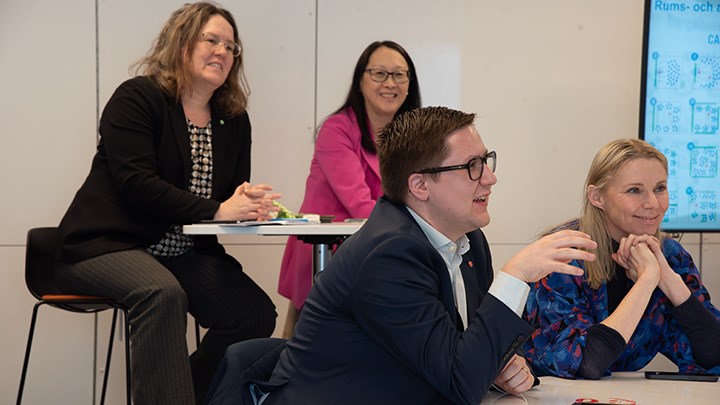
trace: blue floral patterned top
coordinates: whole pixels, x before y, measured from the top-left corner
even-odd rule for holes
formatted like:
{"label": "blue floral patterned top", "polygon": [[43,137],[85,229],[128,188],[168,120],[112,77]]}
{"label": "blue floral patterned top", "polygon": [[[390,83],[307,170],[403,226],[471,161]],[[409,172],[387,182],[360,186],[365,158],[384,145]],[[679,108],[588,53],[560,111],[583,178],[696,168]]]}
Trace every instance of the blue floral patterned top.
{"label": "blue floral patterned top", "polygon": [[[525,345],[526,355],[538,375],[550,375],[567,378],[574,378],[582,360],[586,339],[587,329],[608,317],[607,292],[605,283],[597,290],[591,289],[584,276],[577,277],[558,273],[554,273],[532,285],[526,305],[525,318],[536,329]],[[720,365],[706,371],[695,362],[688,337],[673,316],[673,305],[660,289],[656,288],[644,313],[624,351],[604,374],[609,376],[611,371],[635,371],[645,366],[660,352],[677,365],[680,372],[696,373],[701,372],[720,374]],[[678,242],[668,238],[663,243],[664,254],[670,267],[681,276],[692,293],[715,318],[720,320],[720,312],[711,304],[709,295],[700,280],[698,271],[690,255]],[[720,343],[720,336],[707,336],[716,342]],[[571,262],[575,266],[583,268],[582,262]]]}

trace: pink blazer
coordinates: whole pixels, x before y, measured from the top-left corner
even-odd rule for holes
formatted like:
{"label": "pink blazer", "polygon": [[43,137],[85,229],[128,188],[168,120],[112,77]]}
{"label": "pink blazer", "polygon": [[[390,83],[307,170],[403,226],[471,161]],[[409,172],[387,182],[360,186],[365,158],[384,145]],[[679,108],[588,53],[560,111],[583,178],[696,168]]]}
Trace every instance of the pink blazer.
{"label": "pink blazer", "polygon": [[[325,215],[335,215],[335,221],[341,221],[347,218],[367,218],[382,193],[377,154],[368,153],[361,145],[361,133],[355,116],[352,110],[346,109],[339,113],[329,117],[323,124],[318,134],[306,184],[304,200],[298,212]],[[297,308],[301,308],[311,288],[312,268],[312,247],[291,236],[287,243],[282,262],[279,283],[279,293],[290,299]]]}

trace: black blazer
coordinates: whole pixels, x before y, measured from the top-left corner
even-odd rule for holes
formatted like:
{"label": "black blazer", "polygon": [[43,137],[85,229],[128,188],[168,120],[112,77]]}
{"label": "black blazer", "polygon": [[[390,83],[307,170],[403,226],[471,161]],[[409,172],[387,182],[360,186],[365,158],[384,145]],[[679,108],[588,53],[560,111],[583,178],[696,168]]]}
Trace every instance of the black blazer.
{"label": "black blazer", "polygon": [[[72,262],[115,251],[146,247],[159,241],[171,224],[186,224],[212,218],[222,201],[230,197],[237,186],[250,178],[251,126],[246,112],[234,118],[225,117],[211,100],[213,144],[213,187],[211,199],[204,199],[187,191],[191,173],[190,142],[182,105],[171,95],[166,94],[147,77],[139,76],[125,82],[118,87],[104,109],[99,128],[101,138],[88,176],[76,195],[60,224],[61,244],[59,254],[61,260]],[[211,250],[222,249],[214,236],[196,238],[196,248]]]}
{"label": "black blazer", "polygon": [[492,269],[488,245],[481,230],[469,233],[473,267],[464,260],[465,273],[474,269],[475,277],[465,278],[469,308],[474,309],[468,330],[459,330],[451,283],[446,264],[404,206],[398,206],[381,197],[364,227],[340,246],[324,271],[319,274],[303,309],[294,336],[281,356],[270,380],[263,388],[273,391],[264,404],[421,404],[444,403],[478,404],[501,369],[529,336],[533,329],[503,303],[486,293],[492,279]]}

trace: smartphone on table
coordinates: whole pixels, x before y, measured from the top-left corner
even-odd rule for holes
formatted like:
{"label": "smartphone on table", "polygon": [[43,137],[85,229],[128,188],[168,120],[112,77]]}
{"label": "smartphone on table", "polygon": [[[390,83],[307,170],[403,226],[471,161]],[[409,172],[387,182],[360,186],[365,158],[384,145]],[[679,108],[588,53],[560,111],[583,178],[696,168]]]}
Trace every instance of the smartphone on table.
{"label": "smartphone on table", "polygon": [[645,371],[645,379],[671,380],[684,381],[692,381],[713,382],[717,382],[719,378],[717,375],[709,374],[692,374],[675,372],[647,371]]}

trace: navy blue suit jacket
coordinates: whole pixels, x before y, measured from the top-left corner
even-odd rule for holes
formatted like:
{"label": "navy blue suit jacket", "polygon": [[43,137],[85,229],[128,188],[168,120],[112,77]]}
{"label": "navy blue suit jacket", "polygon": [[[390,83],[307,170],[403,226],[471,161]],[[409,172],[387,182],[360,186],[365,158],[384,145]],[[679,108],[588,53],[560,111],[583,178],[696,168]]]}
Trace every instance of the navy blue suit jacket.
{"label": "navy blue suit jacket", "polygon": [[325,270],[319,274],[304,307],[293,338],[284,350],[268,384],[262,384],[272,391],[265,404],[386,404],[479,403],[503,366],[529,336],[533,330],[505,305],[487,292],[492,279],[492,269],[488,245],[481,230],[468,233],[471,248],[463,263],[469,310],[473,311],[468,330],[459,330],[450,277],[445,263],[405,207],[381,198],[364,226],[340,247]]}

